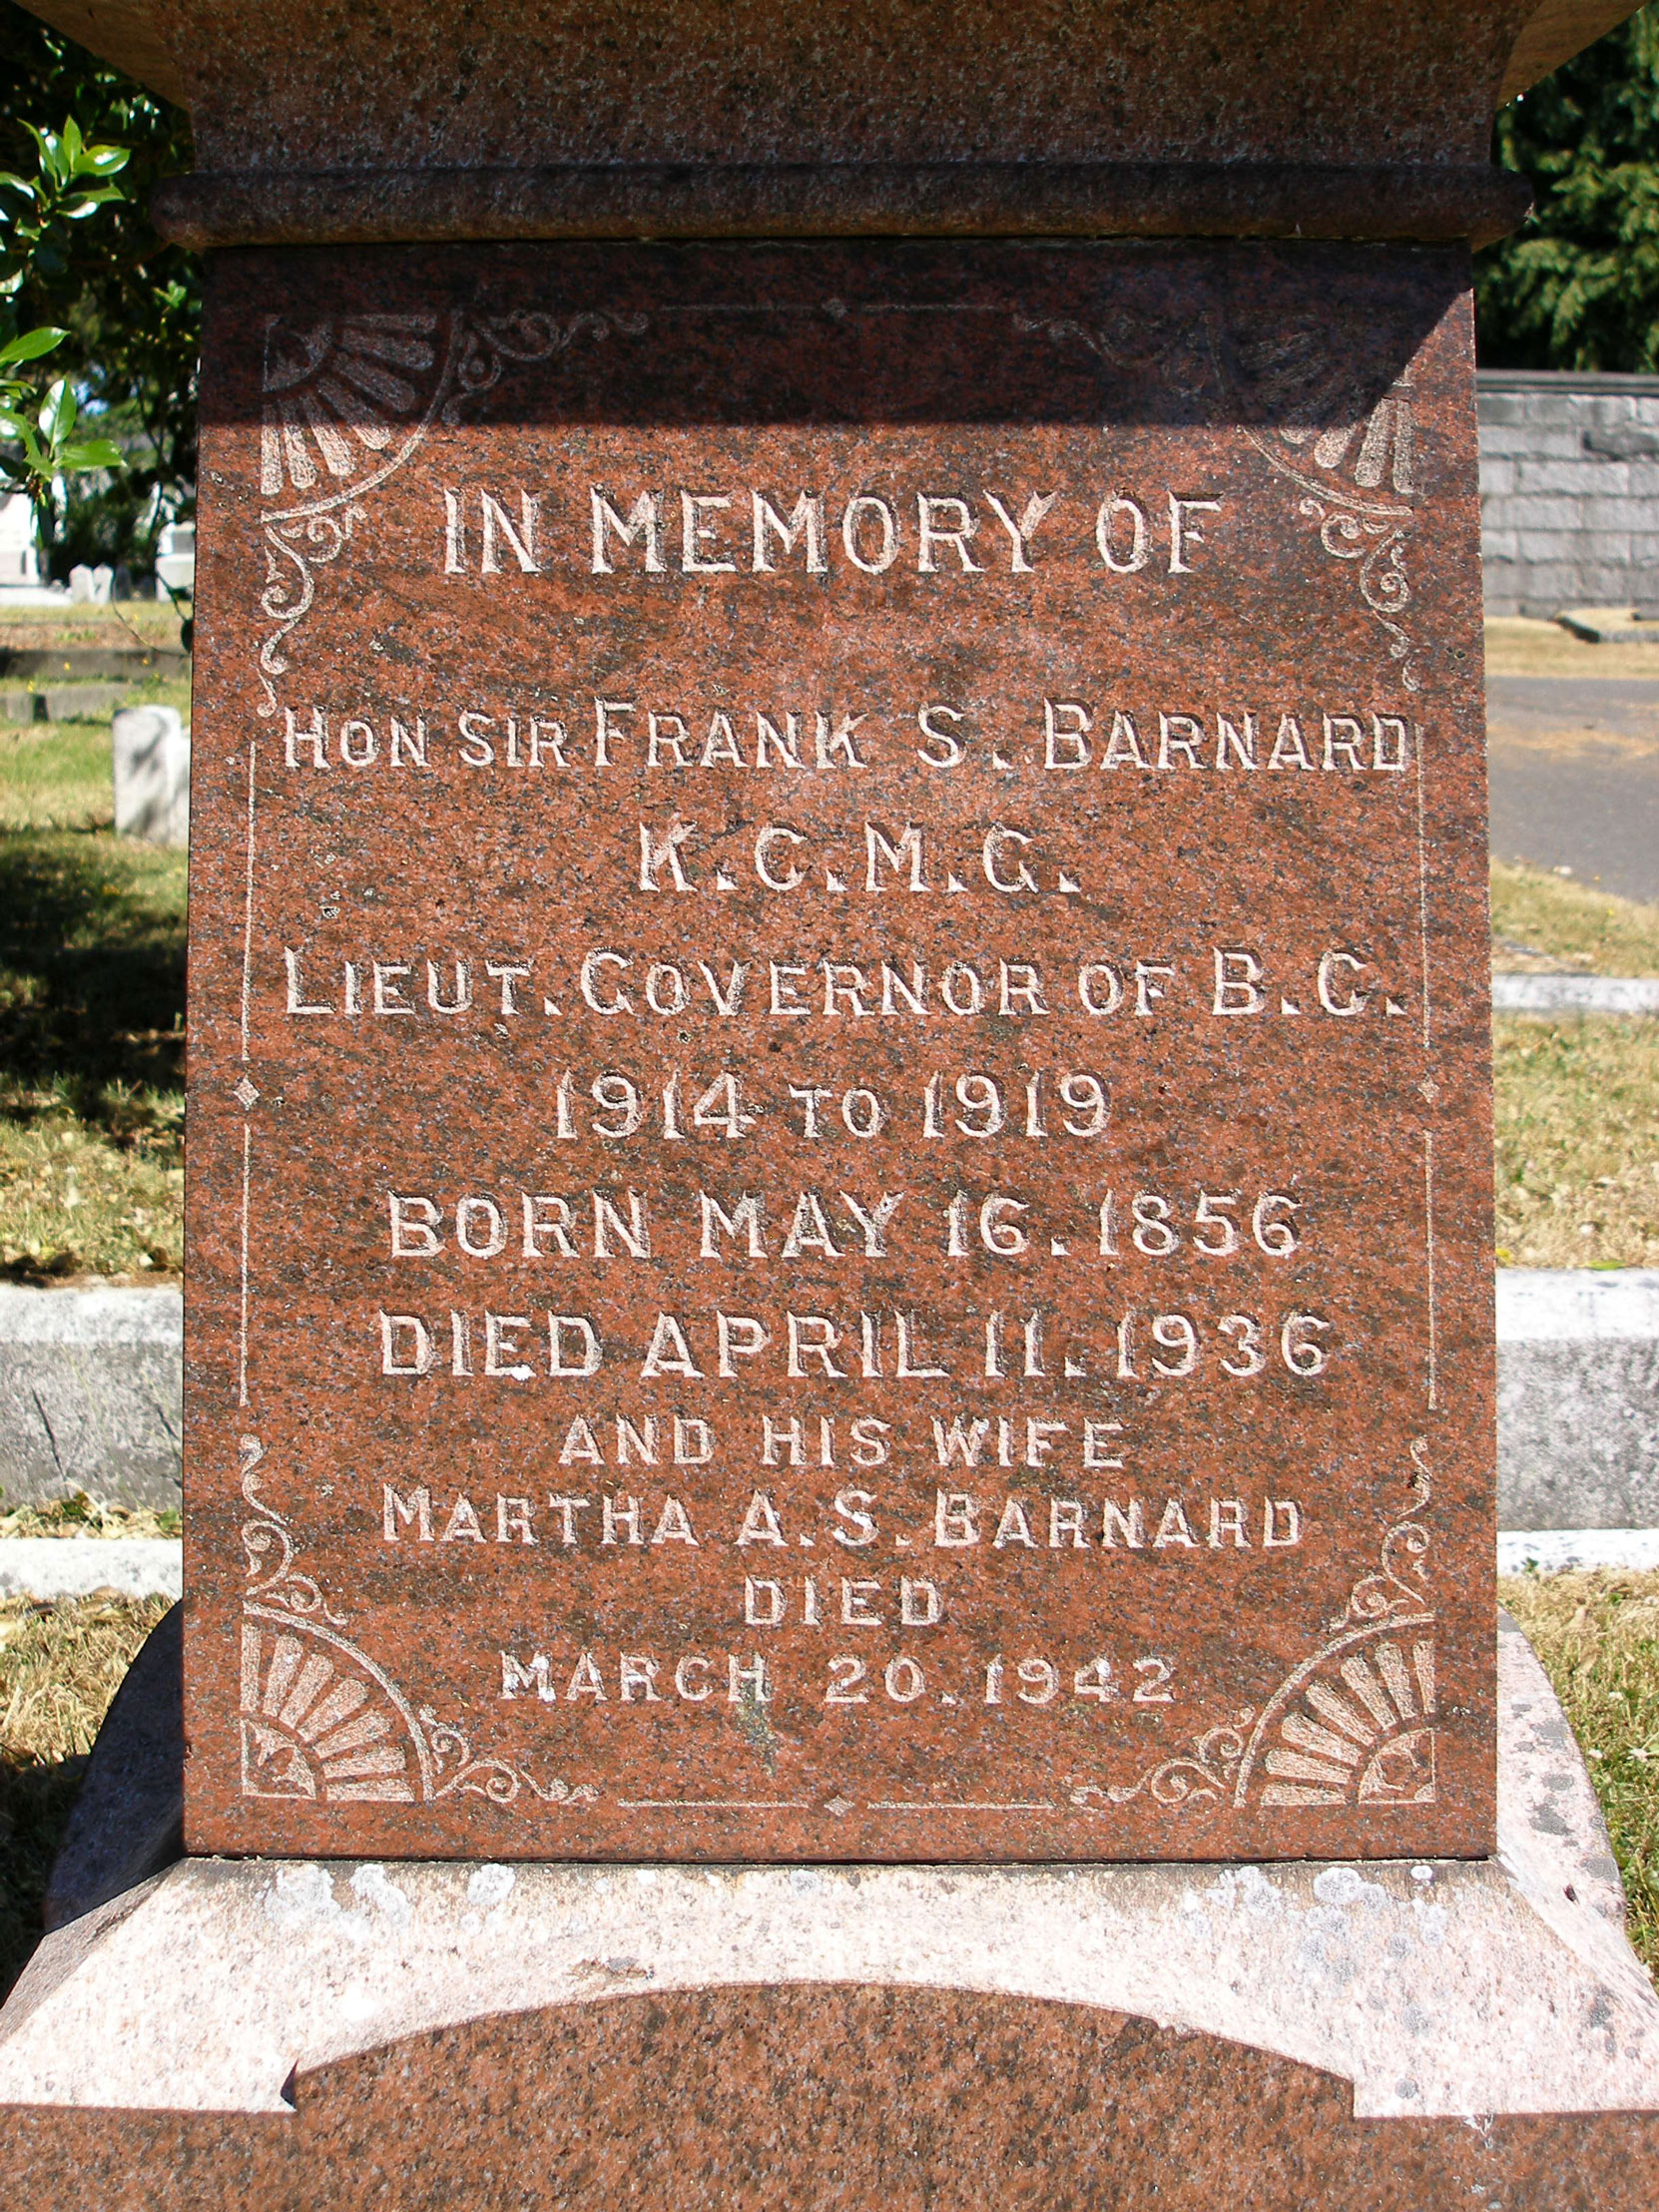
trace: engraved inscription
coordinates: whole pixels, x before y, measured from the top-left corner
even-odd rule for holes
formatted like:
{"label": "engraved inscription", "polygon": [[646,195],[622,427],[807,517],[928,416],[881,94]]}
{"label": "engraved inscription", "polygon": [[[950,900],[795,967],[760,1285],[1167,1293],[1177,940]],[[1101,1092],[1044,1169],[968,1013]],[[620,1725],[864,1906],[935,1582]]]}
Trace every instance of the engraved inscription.
{"label": "engraved inscription", "polygon": [[[194,907],[191,1511],[205,1549],[248,1559],[197,1607],[191,1834],[198,1849],[790,1858],[1388,1854],[1484,1849],[1491,1769],[1479,1603],[1490,1527],[1478,689],[1467,315],[1448,257],[1323,249],[867,249],[527,250],[284,264],[255,314],[226,311],[210,344],[203,586],[247,628],[204,659]],[[1353,331],[1334,379],[1322,331]]]}

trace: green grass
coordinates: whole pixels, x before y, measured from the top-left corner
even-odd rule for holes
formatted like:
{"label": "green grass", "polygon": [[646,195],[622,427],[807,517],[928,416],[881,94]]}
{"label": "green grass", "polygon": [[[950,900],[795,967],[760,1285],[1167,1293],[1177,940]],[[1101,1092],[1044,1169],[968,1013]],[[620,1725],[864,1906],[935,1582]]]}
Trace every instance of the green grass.
{"label": "green grass", "polygon": [[1494,1021],[1495,1189],[1499,1265],[1544,1268],[1659,1266],[1659,1020],[1601,1016],[1556,1020],[1505,1016]]}
{"label": "green grass", "polygon": [[86,830],[113,819],[113,794],[106,789],[110,775],[110,739],[107,727],[88,723],[13,725],[0,730],[0,829]]}
{"label": "green grass", "polygon": [[1622,680],[1659,678],[1659,647],[1636,643],[1591,643],[1576,637],[1555,622],[1531,618],[1488,618],[1484,626],[1486,675],[1596,677]]}
{"label": "green grass", "polygon": [[[89,1750],[116,1687],[167,1601],[123,1599],[109,1593],[53,1605],[0,1600],[0,1997],[4,1996],[39,1937],[40,1906]],[[1650,1973],[1659,1979],[1659,1575],[1593,1573],[1503,1578],[1498,1596],[1529,1637],[1562,1703],[1587,1762],[1627,1894],[1631,1941]]]}
{"label": "green grass", "polygon": [[[103,725],[70,724],[0,735],[0,1273],[31,1280],[76,1273],[151,1276],[180,1266],[183,1164],[182,1033],[186,856],[116,840],[110,830],[109,739]],[[1659,1264],[1659,1023],[1607,1020],[1544,1022],[1506,1018],[1496,1025],[1498,1234],[1504,1261],[1543,1266]],[[37,1940],[40,1900],[92,1739],[123,1673],[165,1604],[106,1596],[52,1606],[0,1602],[0,1995]],[[1632,1940],[1651,1972],[1659,1973],[1659,1574],[1510,1578],[1500,1593],[1535,1645],[1586,1754],[1630,1900]],[[1500,966],[1560,965],[1611,974],[1659,974],[1659,913],[1535,869],[1493,866],[1494,934]],[[82,1500],[0,1514],[0,1534],[171,1533]],[[113,643],[111,610],[80,610],[74,626],[53,616],[53,642]],[[1526,651],[1573,661],[1599,650],[1526,638]],[[127,610],[159,641],[167,611]],[[0,642],[21,642],[22,613],[0,616]],[[183,705],[183,686],[155,686],[158,696]]]}
{"label": "green grass", "polygon": [[43,1503],[19,1505],[0,1511],[0,1538],[177,1538],[182,1532],[182,1515],[175,1507],[159,1513],[143,1507],[126,1507],[98,1501],[81,1489],[66,1496]]}
{"label": "green grass", "polygon": [[[0,734],[0,1278],[45,1281],[88,1275],[145,1279],[182,1266],[183,1074],[186,854],[115,838],[108,725],[71,723]],[[183,686],[152,687],[179,696]]]}
{"label": "green grass", "polygon": [[[1495,862],[1491,866],[1493,965],[1495,971],[1534,972],[1565,969],[1614,976],[1648,976],[1659,974],[1659,907],[1618,897],[1538,867]],[[1659,677],[1659,649],[1655,649],[1654,675]]]}
{"label": "green grass", "polygon": [[169,603],[137,600],[119,604],[0,607],[0,648],[42,650],[85,646],[111,650],[180,645],[181,617]]}
{"label": "green grass", "polygon": [[[1556,1018],[1499,1015],[1494,1021],[1495,1189],[1499,1264],[1539,1268],[1659,1266],[1659,1020],[1594,1016]],[[1493,968],[1525,971],[1572,970],[1611,975],[1659,975],[1659,908],[1606,894],[1542,869],[1492,863]]]}
{"label": "green grass", "polygon": [[[181,1268],[183,1171],[182,1029],[186,856],[116,839],[110,831],[109,735],[103,724],[68,724],[0,735],[0,1275],[44,1282],[83,1275],[150,1280]],[[1659,1023],[1601,1018],[1554,1022],[1503,1016],[1495,1026],[1498,1243],[1502,1264],[1543,1267],[1659,1265]],[[1535,869],[1493,865],[1493,912],[1499,964],[1578,967],[1604,973],[1659,973],[1659,911]],[[155,691],[182,701],[185,687],[155,685]]]}
{"label": "green grass", "polygon": [[[20,829],[108,829],[113,823],[112,745],[108,717],[93,720],[26,724],[0,723],[0,827]],[[176,707],[188,718],[190,692],[187,682],[156,677],[124,689],[122,697],[132,704],[162,704]]]}

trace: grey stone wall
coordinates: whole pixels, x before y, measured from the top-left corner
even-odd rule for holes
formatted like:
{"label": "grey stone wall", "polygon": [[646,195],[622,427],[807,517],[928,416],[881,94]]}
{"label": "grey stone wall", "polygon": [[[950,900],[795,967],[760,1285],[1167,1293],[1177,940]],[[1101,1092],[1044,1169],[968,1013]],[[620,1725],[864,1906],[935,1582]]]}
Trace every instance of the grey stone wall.
{"label": "grey stone wall", "polygon": [[1659,376],[1494,370],[1478,375],[1479,455],[1485,601],[1487,614],[1553,617],[1566,607],[1635,607],[1659,616]]}

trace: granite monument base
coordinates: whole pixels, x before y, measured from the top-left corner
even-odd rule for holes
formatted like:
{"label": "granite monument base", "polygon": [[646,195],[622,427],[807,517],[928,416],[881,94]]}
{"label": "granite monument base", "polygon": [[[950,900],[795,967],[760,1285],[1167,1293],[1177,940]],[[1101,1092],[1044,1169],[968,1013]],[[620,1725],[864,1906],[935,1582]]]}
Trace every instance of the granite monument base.
{"label": "granite monument base", "polygon": [[38,2212],[136,2207],[541,2207],[1000,2206],[1366,2208],[1366,2212],[1649,2207],[1659,2186],[1659,2001],[1624,1937],[1622,1897],[1587,1777],[1548,1685],[1517,1631],[1500,1636],[1500,1857],[1486,1862],[994,1868],[703,1868],[186,1861],[69,1922],[48,1937],[0,2017],[0,2187]]}

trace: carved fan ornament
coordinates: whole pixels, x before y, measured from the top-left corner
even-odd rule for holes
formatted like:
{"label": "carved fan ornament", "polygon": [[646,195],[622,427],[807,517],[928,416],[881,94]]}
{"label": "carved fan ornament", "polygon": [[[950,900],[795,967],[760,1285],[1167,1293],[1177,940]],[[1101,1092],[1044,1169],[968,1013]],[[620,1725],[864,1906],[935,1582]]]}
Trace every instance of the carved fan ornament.
{"label": "carved fan ornament", "polygon": [[[1278,1687],[1259,1713],[1248,1706],[1124,1785],[1074,1781],[1068,1801],[1078,1811],[1104,1811],[1143,1794],[1170,1810],[1203,1803],[1272,1808],[1429,1805],[1436,1797],[1434,1615],[1423,1563],[1431,1540],[1418,1520],[1405,1518],[1385,1532],[1377,1569],[1358,1580],[1321,1646]],[[242,1492],[253,1512],[242,1532],[251,1581],[245,1594],[241,1678],[242,1786],[244,1796],[333,1803],[431,1803],[460,1792],[511,1807],[525,1790],[542,1803],[577,1807],[599,1801],[595,1784],[544,1783],[504,1759],[473,1756],[466,1735],[427,1706],[414,1710],[388,1676],[347,1639],[314,1580],[296,1572],[289,1524],[261,1495],[256,1471],[265,1453],[257,1438],[242,1438]],[[1411,1442],[1415,1507],[1427,1506],[1431,1493],[1423,1438]]]}
{"label": "carved fan ornament", "polygon": [[[289,670],[284,644],[315,604],[315,568],[337,562],[367,512],[363,502],[407,462],[437,420],[452,428],[512,363],[546,360],[585,335],[593,341],[645,332],[650,318],[641,312],[579,312],[562,321],[540,310],[497,315],[421,311],[398,314],[355,313],[303,323],[276,316],[267,320],[262,380],[261,493],[266,500],[295,499],[261,513],[267,576],[260,609],[272,625],[257,655],[263,718],[276,713],[275,681]],[[1013,330],[1086,347],[1105,367],[1140,378],[1153,373],[1166,390],[1193,401],[1209,390],[1273,470],[1301,490],[1300,512],[1319,525],[1320,546],[1334,559],[1354,564],[1362,601],[1386,635],[1403,690],[1416,692],[1415,642],[1403,618],[1413,599],[1404,557],[1415,521],[1414,406],[1408,371],[1367,409],[1354,371],[1332,353],[1328,332],[1308,321],[1235,345],[1230,362],[1215,325],[1156,318],[1128,336],[1092,330],[1074,318],[1037,318],[1016,310]]]}
{"label": "carved fan ornament", "polygon": [[1070,317],[1044,319],[1015,312],[1012,323],[1018,335],[1043,334],[1056,344],[1080,344],[1116,375],[1140,382],[1152,381],[1183,402],[1216,401],[1269,466],[1303,492],[1298,511],[1319,525],[1320,546],[1332,559],[1354,563],[1361,599],[1384,633],[1404,691],[1421,688],[1414,661],[1418,646],[1403,618],[1413,598],[1404,558],[1416,519],[1415,410],[1409,370],[1368,408],[1359,377],[1333,351],[1327,330],[1311,322],[1293,323],[1261,339],[1245,339],[1229,351],[1217,317],[1198,324],[1171,315],[1110,335]]}
{"label": "carved fan ornament", "polygon": [[[1203,1803],[1270,1808],[1424,1806],[1436,1801],[1434,1614],[1425,1565],[1431,1539],[1418,1518],[1393,1523],[1382,1538],[1378,1569],[1357,1581],[1319,1648],[1284,1680],[1261,1709],[1242,1707],[1231,1721],[1210,1727],[1181,1752],[1157,1762],[1126,1787],[1078,1781],[1069,1799],[1080,1810],[1102,1811],[1146,1794],[1167,1808]],[[1432,1498],[1424,1438],[1411,1441],[1413,1509],[1422,1513]]]}
{"label": "carved fan ornament", "polygon": [[286,1520],[262,1496],[257,1471],[265,1452],[257,1437],[241,1438],[242,1493],[253,1513],[241,1530],[250,1580],[244,1596],[241,1676],[242,1794],[247,1797],[340,1803],[432,1803],[458,1793],[482,1796],[500,1807],[512,1806],[525,1791],[542,1803],[578,1808],[598,1801],[597,1786],[554,1779],[544,1784],[507,1760],[473,1756],[466,1733],[425,1706],[414,1710],[388,1675],[341,1633],[346,1619],[329,1608],[315,1580],[294,1571],[295,1546]]}
{"label": "carved fan ornament", "polygon": [[390,1687],[343,1643],[336,1652],[309,1651],[291,1627],[267,1629],[257,1608],[248,1609],[242,1635],[242,1763],[244,1795],[271,1798],[304,1798],[330,1803],[377,1801],[411,1804],[417,1795],[409,1777],[411,1743],[395,1739],[407,1726],[403,1711],[389,1712]]}
{"label": "carved fan ornament", "polygon": [[1268,1806],[1434,1803],[1434,1729],[1417,1724],[1435,1713],[1433,1643],[1420,1637],[1405,1647],[1389,1639],[1379,1642],[1373,1654],[1352,1653],[1336,1669],[1342,1681],[1314,1679],[1304,1691],[1302,1703],[1278,1723],[1279,1744],[1268,1751],[1264,1767],[1273,1779],[1263,1788],[1261,1802]]}
{"label": "carved fan ornament", "polygon": [[577,313],[563,321],[539,311],[501,315],[355,313],[303,323],[278,316],[267,319],[262,376],[261,494],[271,504],[261,514],[267,575],[260,608],[271,625],[257,654],[263,718],[276,713],[275,681],[289,670],[284,643],[308,615],[315,601],[315,568],[337,562],[367,512],[364,501],[410,460],[436,421],[453,428],[467,407],[496,385],[508,363],[544,360],[585,334],[597,342],[616,332],[637,336],[648,326],[644,314]]}
{"label": "carved fan ornament", "polygon": [[[290,668],[283,646],[315,604],[314,569],[337,561],[366,515],[365,501],[409,460],[437,421],[452,427],[512,362],[542,361],[578,339],[644,332],[645,314],[479,315],[418,313],[268,320],[264,355],[261,478],[262,512],[267,581],[259,604],[271,625],[257,655],[265,718],[276,713],[276,681]],[[1124,1804],[1145,1792],[1166,1809],[1203,1803],[1270,1808],[1423,1805],[1435,1802],[1433,1610],[1423,1566],[1430,1537],[1415,1518],[1387,1529],[1377,1570],[1360,1578],[1323,1642],[1259,1710],[1243,1707],[1125,1785],[1074,1778],[1069,1803],[1085,1813]],[[340,1632],[347,1626],[312,1578],[297,1572],[290,1523],[260,1495],[261,1442],[241,1439],[247,1570],[242,1644],[242,1786],[245,1796],[330,1803],[428,1804],[461,1792],[523,1810],[522,1797],[573,1808],[598,1801],[597,1786],[537,1779],[505,1759],[473,1756],[467,1736],[428,1707],[413,1709],[390,1678]],[[1158,379],[1189,401],[1216,395],[1273,471],[1298,487],[1327,555],[1355,565],[1362,600],[1387,636],[1403,689],[1416,691],[1404,554],[1414,522],[1414,411],[1408,377],[1366,410],[1322,332],[1300,327],[1236,348],[1238,371],[1254,396],[1246,407],[1213,330],[1171,321],[1114,341],[1074,320],[1014,315],[1015,331],[1084,346],[1111,368]],[[1431,1495],[1422,1438],[1411,1444],[1419,1511]]]}
{"label": "carved fan ornament", "polygon": [[1332,558],[1356,563],[1361,598],[1389,638],[1388,650],[1406,692],[1421,688],[1413,663],[1414,641],[1401,619],[1412,599],[1404,558],[1413,525],[1415,410],[1409,369],[1367,410],[1356,379],[1332,354],[1327,334],[1306,323],[1239,345],[1238,358],[1272,430],[1244,424],[1245,434],[1273,468],[1304,491],[1299,511],[1319,524],[1320,543]]}

